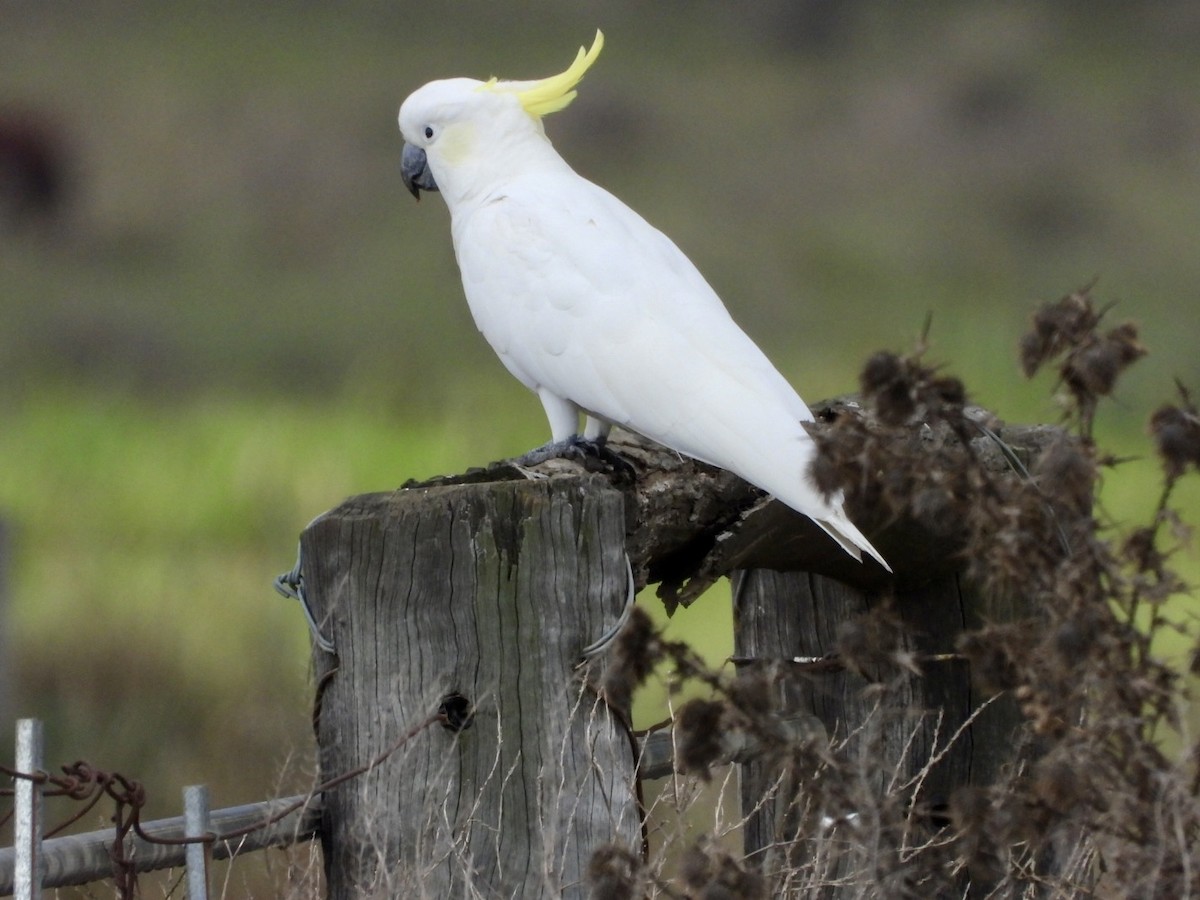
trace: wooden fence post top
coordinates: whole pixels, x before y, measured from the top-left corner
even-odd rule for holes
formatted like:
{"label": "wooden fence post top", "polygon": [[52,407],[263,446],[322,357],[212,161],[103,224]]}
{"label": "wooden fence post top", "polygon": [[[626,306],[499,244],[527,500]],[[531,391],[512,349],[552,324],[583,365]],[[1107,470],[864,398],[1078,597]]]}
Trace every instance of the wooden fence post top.
{"label": "wooden fence post top", "polygon": [[[472,470],[463,476],[442,476],[423,482],[411,482],[393,491],[374,492],[352,496],[314,520],[313,525],[332,519],[373,518],[401,514],[413,501],[414,497],[427,497],[429,502],[440,503],[456,496],[478,495],[471,488],[481,484],[492,484],[501,490],[537,493],[545,493],[548,483],[552,478],[556,483],[565,478],[575,479],[581,492],[592,490],[615,490],[607,478],[580,469],[568,470],[561,466],[552,469],[552,474],[546,477],[536,470],[530,470],[532,477],[523,474],[511,464],[501,462],[486,470]],[[563,460],[557,460],[545,465],[561,464],[572,465]]]}
{"label": "wooden fence post top", "polygon": [[[615,429],[608,445],[628,463],[628,470],[615,471],[601,463],[585,465],[558,458],[527,469],[508,459],[460,474],[409,482],[400,490],[422,490],[460,485],[568,477],[602,479],[626,494],[626,547],[639,589],[655,581],[669,608],[690,603],[715,581],[737,570],[758,568],[819,573],[862,588],[880,588],[893,579],[872,561],[857,563],[836,546],[814,523],[728,472],[681,456],[638,435]],[[899,583],[922,583],[959,565],[961,533],[952,522],[884,521],[877,512],[860,504],[853,484],[847,486],[847,507],[852,517],[889,561]],[[1024,478],[1013,468],[1015,459],[1027,467],[1063,430],[1054,426],[1006,425],[982,410],[972,410],[970,417],[990,425],[971,441],[969,451],[993,472]],[[945,425],[916,423],[904,436],[888,438],[905,444],[905,452],[945,453],[960,443]],[[813,405],[818,433],[841,415],[870,419],[854,399],[839,399]],[[344,515],[387,503],[388,494],[352,498],[329,514]]]}

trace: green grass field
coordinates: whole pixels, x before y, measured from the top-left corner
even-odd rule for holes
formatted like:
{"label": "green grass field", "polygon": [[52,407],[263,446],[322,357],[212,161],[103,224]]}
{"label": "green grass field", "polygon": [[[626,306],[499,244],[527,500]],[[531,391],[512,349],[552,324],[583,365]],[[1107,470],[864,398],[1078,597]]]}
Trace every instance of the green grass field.
{"label": "green grass field", "polygon": [[[1119,302],[1111,317],[1139,319],[1150,352],[1102,415],[1103,439],[1121,454],[1148,456],[1143,424],[1154,404],[1170,399],[1175,375],[1200,391],[1196,322],[1200,221],[1200,69],[1193,51],[1200,20],[1186,3],[1116,5],[934,4],[921,13],[868,3],[827,34],[770,3],[742,16],[713,1],[690,9],[613,3],[601,20],[546,0],[518,18],[482,2],[393,10],[365,1],[337,6],[41,4],[8,8],[0,35],[0,102],[36,109],[62,134],[71,165],[71,204],[54,228],[0,234],[0,513],[11,535],[7,650],[10,713],[46,719],[51,760],[87,759],[147,781],[152,815],[175,814],[182,784],[208,782],[220,806],[303,788],[311,774],[307,630],[298,609],[272,592],[271,579],[292,565],[299,530],[343,497],[516,454],[546,438],[538,403],[505,375],[471,325],[457,279],[443,204],[434,196],[414,205],[399,182],[398,102],[423,81],[451,74],[534,76],[559,70],[600,24],[609,41],[574,106],[546,124],[563,153],[662,227],[695,259],[746,327],[811,401],[854,389],[857,368],[873,349],[908,350],[930,312],[935,357],[964,378],[977,399],[1011,421],[1054,421],[1050,384],[1017,376],[1015,344],[1031,307],[1099,276],[1098,297]],[[1117,522],[1146,516],[1157,496],[1156,463],[1143,458],[1105,479],[1105,511]],[[728,599],[710,595],[671,623],[718,662],[730,648]],[[1189,482],[1179,497],[1196,522],[1200,492]],[[639,717],[661,717],[662,693],[646,696]],[[1180,559],[1193,582],[1200,572],[1194,548]]]}

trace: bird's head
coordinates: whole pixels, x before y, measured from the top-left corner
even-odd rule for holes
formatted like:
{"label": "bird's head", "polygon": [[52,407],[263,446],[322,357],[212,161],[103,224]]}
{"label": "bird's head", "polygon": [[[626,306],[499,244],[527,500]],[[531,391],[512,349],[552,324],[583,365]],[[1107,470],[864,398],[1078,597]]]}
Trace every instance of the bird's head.
{"label": "bird's head", "polygon": [[399,114],[399,127],[405,142],[402,157],[402,178],[410,191],[419,201],[420,191],[443,191],[449,200],[459,200],[488,182],[488,175],[513,175],[521,166],[538,164],[551,149],[541,126],[541,117],[565,108],[576,96],[575,87],[597,58],[603,46],[603,34],[599,30],[590,49],[581,48],[571,67],[557,75],[535,81],[504,81],[494,78],[485,82],[463,77],[430,82],[414,92],[403,102]]}

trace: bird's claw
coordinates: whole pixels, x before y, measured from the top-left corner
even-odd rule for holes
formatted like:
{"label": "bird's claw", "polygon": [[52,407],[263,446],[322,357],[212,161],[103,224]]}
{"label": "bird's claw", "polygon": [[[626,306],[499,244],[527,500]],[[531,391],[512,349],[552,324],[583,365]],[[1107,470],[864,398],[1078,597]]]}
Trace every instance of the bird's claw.
{"label": "bird's claw", "polygon": [[607,468],[618,474],[632,477],[635,473],[633,467],[620,455],[607,447],[605,439],[588,439],[580,435],[574,435],[563,440],[550,442],[525,454],[516,461],[519,466],[534,466],[552,459],[568,459],[579,463],[589,471],[595,471],[599,468]]}
{"label": "bird's claw", "polygon": [[518,458],[517,463],[522,466],[530,466],[537,465],[552,459],[570,459],[582,462],[586,452],[579,445],[580,439],[577,435],[563,440],[549,442],[530,451]]}

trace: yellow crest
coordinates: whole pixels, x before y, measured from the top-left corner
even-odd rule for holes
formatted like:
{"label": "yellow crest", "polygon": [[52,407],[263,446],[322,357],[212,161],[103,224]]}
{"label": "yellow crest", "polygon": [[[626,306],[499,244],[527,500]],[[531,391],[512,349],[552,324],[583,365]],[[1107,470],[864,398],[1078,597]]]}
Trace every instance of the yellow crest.
{"label": "yellow crest", "polygon": [[604,42],[602,31],[597,30],[591,49],[580,48],[576,58],[569,68],[560,74],[536,81],[503,83],[494,78],[483,86],[488,89],[513,90],[527,113],[537,118],[559,111],[571,103],[577,93],[574,89],[598,57]]}

